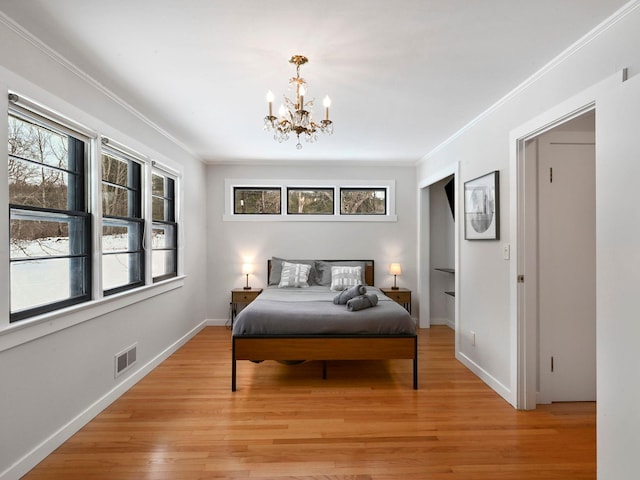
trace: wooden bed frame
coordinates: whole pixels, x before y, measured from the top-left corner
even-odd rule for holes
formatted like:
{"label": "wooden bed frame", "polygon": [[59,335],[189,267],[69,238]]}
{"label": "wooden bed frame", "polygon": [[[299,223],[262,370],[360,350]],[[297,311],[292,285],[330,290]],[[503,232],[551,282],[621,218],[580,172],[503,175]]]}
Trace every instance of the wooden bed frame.
{"label": "wooden bed frame", "polygon": [[[273,335],[267,336],[243,335],[241,336],[232,336],[232,370],[231,389],[236,392],[236,360],[278,360],[283,361],[295,359],[316,360],[323,361],[323,378],[326,379],[326,360],[368,360],[413,359],[413,388],[418,390],[418,360],[417,335]],[[368,285],[374,285],[374,260],[365,260],[365,280]],[[271,270],[271,262],[269,259],[267,269],[269,277]],[[333,262],[347,260],[327,260]]]}

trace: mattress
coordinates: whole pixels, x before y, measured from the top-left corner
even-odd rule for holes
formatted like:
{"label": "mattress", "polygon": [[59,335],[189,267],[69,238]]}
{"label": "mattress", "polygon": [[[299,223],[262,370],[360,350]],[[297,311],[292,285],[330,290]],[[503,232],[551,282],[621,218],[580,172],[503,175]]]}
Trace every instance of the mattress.
{"label": "mattress", "polygon": [[374,287],[367,286],[367,293],[377,295],[379,300],[376,306],[356,311],[349,311],[345,305],[334,305],[333,298],[338,294],[325,286],[314,286],[307,288],[281,289],[274,286],[266,288],[255,300],[242,310],[234,320],[233,336],[302,335],[416,335],[416,324],[404,308]]}

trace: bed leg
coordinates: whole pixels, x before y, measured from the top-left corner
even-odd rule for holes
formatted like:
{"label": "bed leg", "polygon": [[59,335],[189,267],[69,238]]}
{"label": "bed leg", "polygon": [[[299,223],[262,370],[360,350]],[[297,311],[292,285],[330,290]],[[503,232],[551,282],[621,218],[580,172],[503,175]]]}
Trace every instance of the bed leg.
{"label": "bed leg", "polygon": [[232,341],[232,362],[231,383],[231,391],[234,392],[236,391],[236,366],[235,345],[235,337]]}
{"label": "bed leg", "polygon": [[324,360],[322,362],[322,379],[325,380],[327,379],[327,362],[328,361]]}
{"label": "bed leg", "polygon": [[418,351],[417,336],[415,339],[415,347],[413,363],[413,389],[416,390],[418,389]]}

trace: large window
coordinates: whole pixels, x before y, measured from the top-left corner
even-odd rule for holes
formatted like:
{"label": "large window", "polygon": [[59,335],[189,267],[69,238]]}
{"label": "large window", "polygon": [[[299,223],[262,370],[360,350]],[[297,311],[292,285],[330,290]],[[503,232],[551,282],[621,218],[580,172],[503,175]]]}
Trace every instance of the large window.
{"label": "large window", "polygon": [[154,283],[177,275],[177,233],[175,194],[175,180],[160,171],[155,171],[152,175],[152,274]]}
{"label": "large window", "polygon": [[87,207],[85,167],[89,142],[80,135],[57,124],[18,109],[11,109],[8,118],[8,167],[10,231],[10,322],[88,300],[91,296],[91,241],[91,220]]}
{"label": "large window", "polygon": [[[181,173],[105,136],[98,144],[99,133],[35,102],[10,92],[7,116],[7,178],[8,204],[9,248],[0,249],[0,260],[8,263],[8,303],[5,313],[10,322],[21,321],[83,303],[91,305],[110,295],[140,289],[143,296],[175,288],[181,282],[167,282],[153,289],[141,289],[153,283],[178,276],[178,213],[177,190]],[[72,310],[65,318],[84,318],[85,307]],[[133,301],[123,295],[116,303]]]}
{"label": "large window", "polygon": [[101,160],[102,178],[102,283],[105,296],[144,284],[144,257],[143,242],[144,222],[142,213],[141,174],[141,164],[119,152],[104,148]]}

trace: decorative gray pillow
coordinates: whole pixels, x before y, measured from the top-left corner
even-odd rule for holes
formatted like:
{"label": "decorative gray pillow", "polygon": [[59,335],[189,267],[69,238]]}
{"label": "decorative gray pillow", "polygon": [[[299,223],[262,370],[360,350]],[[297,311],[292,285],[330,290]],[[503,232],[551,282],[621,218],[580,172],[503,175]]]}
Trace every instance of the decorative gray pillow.
{"label": "decorative gray pillow", "polygon": [[323,286],[330,286],[332,282],[331,266],[360,266],[362,270],[362,278],[359,284],[366,284],[364,278],[365,266],[365,262],[359,261],[332,261],[317,260],[315,261],[316,283]]}
{"label": "decorative gray pillow", "polygon": [[308,282],[310,284],[316,284],[315,280],[316,278],[314,264],[314,260],[289,260],[277,257],[272,257],[271,262],[271,271],[269,277],[268,285],[279,285],[281,278],[281,274],[284,262],[294,263],[299,264],[308,264],[311,268],[309,273]]}
{"label": "decorative gray pillow", "polygon": [[279,288],[309,288],[308,279],[311,268],[311,266],[307,264],[296,264],[287,262],[283,262],[280,281],[278,285]]}
{"label": "decorative gray pillow", "polygon": [[330,291],[341,291],[353,287],[362,283],[362,266],[331,266],[331,282]]}

